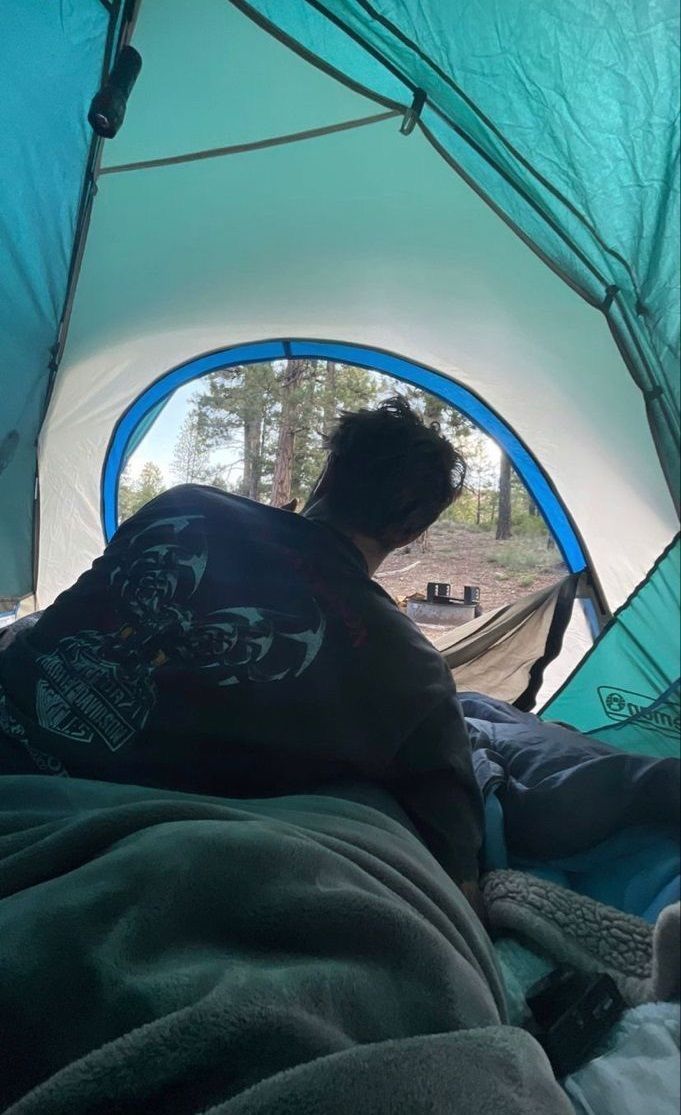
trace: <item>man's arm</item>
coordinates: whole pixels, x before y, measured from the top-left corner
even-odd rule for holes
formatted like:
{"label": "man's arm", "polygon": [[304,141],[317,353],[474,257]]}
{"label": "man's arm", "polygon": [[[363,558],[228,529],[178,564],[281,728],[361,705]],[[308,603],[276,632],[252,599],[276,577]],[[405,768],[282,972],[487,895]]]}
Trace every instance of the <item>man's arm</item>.
{"label": "man's arm", "polygon": [[385,774],[388,785],[410,817],[434,856],[466,894],[474,909],[477,898],[473,892],[479,878],[479,855],[484,835],[484,811],[482,797],[475,778],[467,729],[453,684],[442,700],[428,712],[406,739]]}

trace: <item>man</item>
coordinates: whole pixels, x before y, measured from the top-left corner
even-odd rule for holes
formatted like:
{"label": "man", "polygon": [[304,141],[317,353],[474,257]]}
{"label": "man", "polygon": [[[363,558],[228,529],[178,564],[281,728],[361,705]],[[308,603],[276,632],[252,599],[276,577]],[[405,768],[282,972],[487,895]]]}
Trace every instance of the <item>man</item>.
{"label": "man", "polygon": [[0,736],[4,770],[40,772],[241,797],[317,792],[356,793],[361,785],[379,787],[393,795],[446,871],[470,893],[477,876],[482,830],[482,804],[473,773],[468,736],[451,676],[442,658],[372,577],[388,554],[418,537],[461,492],[465,462],[435,428],[425,426],[404,400],[395,397],[374,410],[343,415],[329,440],[327,465],[301,516],[208,488],[188,484],[163,493],[122,525],[100,559],[0,655]]}

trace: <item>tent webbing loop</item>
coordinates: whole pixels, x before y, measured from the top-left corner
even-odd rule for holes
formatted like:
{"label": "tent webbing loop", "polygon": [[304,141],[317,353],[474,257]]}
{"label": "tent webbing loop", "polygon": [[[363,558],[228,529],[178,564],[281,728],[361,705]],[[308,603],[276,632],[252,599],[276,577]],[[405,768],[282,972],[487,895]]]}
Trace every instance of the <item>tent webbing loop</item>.
{"label": "tent webbing loop", "polygon": [[400,133],[406,136],[411,134],[420,118],[422,110],[425,104],[427,99],[425,91],[421,89],[417,89],[414,95],[412,103],[405,113],[402,124],[400,128]]}

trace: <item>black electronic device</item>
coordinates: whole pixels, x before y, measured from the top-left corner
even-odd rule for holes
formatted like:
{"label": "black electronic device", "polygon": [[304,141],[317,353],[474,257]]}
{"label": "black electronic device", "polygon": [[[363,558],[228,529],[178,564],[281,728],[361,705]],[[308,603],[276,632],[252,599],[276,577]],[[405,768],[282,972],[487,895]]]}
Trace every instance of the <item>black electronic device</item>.
{"label": "black electronic device", "polygon": [[466,585],[464,588],[463,602],[466,604],[476,605],[480,603],[480,590],[479,586]]}
{"label": "black electronic device", "polygon": [[561,967],[552,972],[532,987],[525,998],[533,1018],[527,1027],[542,1046],[558,1078],[563,1078],[573,1072],[586,1061],[622,1014],[626,1006],[612,978],[604,973],[583,973],[567,967]]}

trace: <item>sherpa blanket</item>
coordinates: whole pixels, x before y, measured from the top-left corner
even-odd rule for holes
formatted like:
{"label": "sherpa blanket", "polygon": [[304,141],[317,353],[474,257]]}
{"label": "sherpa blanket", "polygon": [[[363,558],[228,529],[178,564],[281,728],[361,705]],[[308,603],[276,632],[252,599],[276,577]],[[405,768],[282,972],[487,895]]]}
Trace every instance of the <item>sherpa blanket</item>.
{"label": "sherpa blanket", "polygon": [[540,1048],[528,1034],[506,1025],[502,988],[489,939],[461,895],[416,837],[395,820],[364,804],[321,796],[241,802],[150,789],[37,776],[8,776],[0,779],[0,1076],[1,1108],[12,1115],[199,1115],[383,1115],[456,1112],[460,1115],[568,1115],[570,1108]]}
{"label": "sherpa blanket", "polygon": [[579,895],[551,882],[514,870],[492,871],[482,879],[482,889],[491,930],[498,934],[511,933],[554,961],[588,971],[606,972],[611,975],[626,1002],[631,1006],[651,1001],[678,999],[681,964],[679,931],[681,922],[679,902],[662,910],[654,927],[647,922],[583,895]]}

